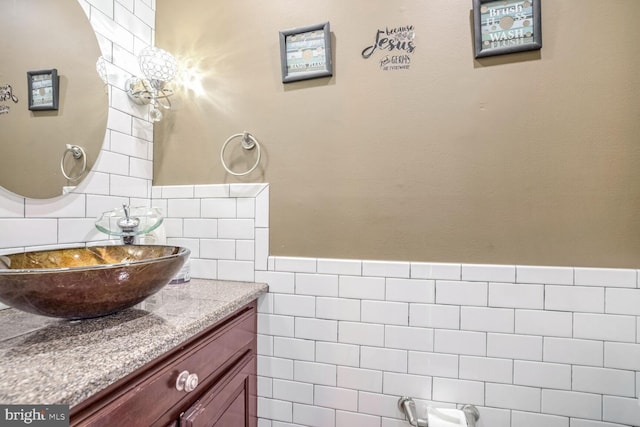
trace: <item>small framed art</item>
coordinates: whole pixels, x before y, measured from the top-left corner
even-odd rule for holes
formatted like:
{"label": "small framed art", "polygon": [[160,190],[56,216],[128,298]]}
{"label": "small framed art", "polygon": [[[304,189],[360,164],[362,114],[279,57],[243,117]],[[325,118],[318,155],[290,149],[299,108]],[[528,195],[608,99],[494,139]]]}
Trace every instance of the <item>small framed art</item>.
{"label": "small framed art", "polygon": [[473,0],[473,7],[475,42],[475,58],[507,54],[521,51],[538,50],[542,48],[541,19],[541,13],[540,0]]}
{"label": "small framed art", "polygon": [[47,70],[31,71],[27,72],[28,84],[28,110],[58,110],[59,88],[59,79],[56,68]]}
{"label": "small framed art", "polygon": [[329,21],[319,24],[280,31],[280,42],[282,77],[283,83],[329,76],[333,75],[331,55],[330,30]]}

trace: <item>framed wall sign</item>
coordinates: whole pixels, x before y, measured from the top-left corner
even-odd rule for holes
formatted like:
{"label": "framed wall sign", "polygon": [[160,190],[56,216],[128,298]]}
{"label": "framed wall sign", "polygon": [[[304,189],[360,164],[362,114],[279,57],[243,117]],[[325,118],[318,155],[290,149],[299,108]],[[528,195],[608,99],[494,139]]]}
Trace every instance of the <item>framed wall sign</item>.
{"label": "framed wall sign", "polygon": [[282,77],[283,83],[329,76],[333,75],[330,38],[330,22],[280,31],[280,42]]}
{"label": "framed wall sign", "polygon": [[475,41],[475,58],[532,50],[539,50],[542,46],[540,0],[473,0],[473,6]]}
{"label": "framed wall sign", "polygon": [[28,82],[28,110],[58,110],[59,88],[59,80],[56,69],[50,69],[46,70],[32,71],[27,72]]}

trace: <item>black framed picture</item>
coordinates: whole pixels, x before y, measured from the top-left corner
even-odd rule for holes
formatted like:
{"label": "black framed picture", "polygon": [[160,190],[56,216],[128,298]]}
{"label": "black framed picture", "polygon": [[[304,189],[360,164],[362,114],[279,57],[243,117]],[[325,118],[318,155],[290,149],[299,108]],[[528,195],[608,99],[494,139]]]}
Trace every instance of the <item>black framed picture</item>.
{"label": "black framed picture", "polygon": [[473,0],[473,7],[475,42],[475,58],[507,54],[521,51],[538,50],[542,48],[541,19],[541,11],[540,0]]}
{"label": "black framed picture", "polygon": [[280,31],[280,42],[282,77],[283,83],[329,76],[333,75],[331,55],[330,30],[329,21],[319,24]]}
{"label": "black framed picture", "polygon": [[28,85],[28,110],[58,110],[59,94],[59,78],[57,74],[57,69],[47,69],[49,70],[27,71]]}

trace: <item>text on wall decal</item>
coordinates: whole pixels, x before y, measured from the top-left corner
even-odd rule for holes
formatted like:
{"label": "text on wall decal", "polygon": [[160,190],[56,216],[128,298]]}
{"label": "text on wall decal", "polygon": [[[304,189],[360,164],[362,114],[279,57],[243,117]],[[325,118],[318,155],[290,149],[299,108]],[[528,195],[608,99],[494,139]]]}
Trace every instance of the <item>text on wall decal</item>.
{"label": "text on wall decal", "polygon": [[384,55],[380,60],[380,68],[385,71],[402,70],[407,70],[410,68],[411,56],[415,50],[415,33],[413,25],[409,25],[392,28],[378,29],[373,44],[367,47],[362,51],[362,55],[365,59],[369,58],[377,51]]}
{"label": "text on wall decal", "polygon": [[[8,84],[0,85],[0,102],[3,103],[11,101],[18,104],[18,98],[13,92],[12,86]],[[10,108],[8,105],[0,104],[0,115],[9,113]]]}

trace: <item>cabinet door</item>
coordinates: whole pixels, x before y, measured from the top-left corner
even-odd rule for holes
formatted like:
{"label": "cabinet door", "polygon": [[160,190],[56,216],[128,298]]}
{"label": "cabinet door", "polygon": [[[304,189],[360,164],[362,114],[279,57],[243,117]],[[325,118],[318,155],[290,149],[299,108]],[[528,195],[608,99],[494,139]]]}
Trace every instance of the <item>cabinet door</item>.
{"label": "cabinet door", "polygon": [[180,418],[180,427],[242,427],[257,427],[257,400],[256,395],[257,391],[256,378],[256,358],[251,354],[247,354],[219,381],[203,394],[201,398],[190,407]]}

